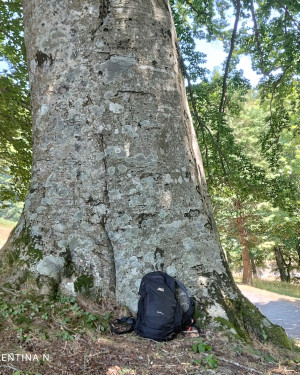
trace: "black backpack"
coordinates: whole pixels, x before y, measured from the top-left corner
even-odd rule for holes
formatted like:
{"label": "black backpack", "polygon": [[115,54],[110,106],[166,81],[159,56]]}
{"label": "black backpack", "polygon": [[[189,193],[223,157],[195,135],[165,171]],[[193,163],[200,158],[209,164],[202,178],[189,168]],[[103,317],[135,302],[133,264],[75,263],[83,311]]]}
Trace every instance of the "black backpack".
{"label": "black backpack", "polygon": [[[173,339],[180,331],[188,330],[193,326],[200,332],[199,328],[194,323],[193,315],[194,313],[194,303],[189,293],[183,285],[178,281],[164,272],[158,271],[149,273],[142,278],[139,292],[140,298],[138,304],[138,310],[136,319],[131,317],[118,319],[114,323],[123,323],[129,325],[129,329],[123,331],[119,331],[111,324],[111,331],[118,334],[134,331],[141,337],[148,338],[158,341],[167,341]],[[183,309],[176,295],[178,286],[178,291],[183,291],[186,307]]]}

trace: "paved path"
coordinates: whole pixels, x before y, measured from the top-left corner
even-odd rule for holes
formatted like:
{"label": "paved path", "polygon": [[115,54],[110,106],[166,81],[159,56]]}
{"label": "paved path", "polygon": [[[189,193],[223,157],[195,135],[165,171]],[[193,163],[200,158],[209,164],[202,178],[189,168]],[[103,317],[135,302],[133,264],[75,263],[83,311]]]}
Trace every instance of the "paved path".
{"label": "paved path", "polygon": [[296,298],[288,297],[249,286],[245,285],[238,285],[238,286],[242,292],[270,321],[284,328],[288,336],[300,341],[300,299]]}
{"label": "paved path", "polygon": [[10,232],[11,232],[12,228],[0,225],[0,248],[4,245],[6,241],[9,236]]}

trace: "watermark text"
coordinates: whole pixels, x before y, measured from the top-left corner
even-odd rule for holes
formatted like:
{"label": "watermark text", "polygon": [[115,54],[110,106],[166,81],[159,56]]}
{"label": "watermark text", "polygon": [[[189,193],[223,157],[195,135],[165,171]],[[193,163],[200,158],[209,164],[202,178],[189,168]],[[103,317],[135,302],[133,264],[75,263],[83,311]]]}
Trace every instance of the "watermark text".
{"label": "watermark text", "polygon": [[20,353],[0,353],[0,362],[37,362],[41,361],[45,362],[45,361],[49,362],[50,360],[50,355],[48,354],[44,354]]}

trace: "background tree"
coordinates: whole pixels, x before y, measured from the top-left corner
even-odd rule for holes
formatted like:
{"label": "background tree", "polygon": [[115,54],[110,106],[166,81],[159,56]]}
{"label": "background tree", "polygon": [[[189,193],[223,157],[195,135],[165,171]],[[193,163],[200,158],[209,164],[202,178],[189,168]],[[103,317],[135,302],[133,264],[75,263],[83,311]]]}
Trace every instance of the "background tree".
{"label": "background tree", "polygon": [[31,137],[31,127],[30,100],[28,86],[28,79],[23,32],[23,21],[21,1],[12,1],[10,0],[0,3],[0,16],[1,20],[0,31],[0,58],[2,70],[0,76],[0,175],[2,175],[0,189],[2,209],[11,206],[12,202],[19,202],[24,200],[28,190],[30,175],[32,146]]}
{"label": "background tree", "polygon": [[[210,3],[209,12],[204,13],[198,1],[178,1],[177,3],[191,15],[190,32],[195,28],[202,31],[208,40],[216,38],[223,40],[228,56],[224,65],[224,72],[217,83],[216,76],[211,82],[207,80],[192,88],[188,71],[185,71],[189,85],[188,91],[195,123],[198,128],[198,138],[202,146],[204,161],[210,189],[216,186],[218,190],[211,190],[213,198],[224,196],[224,192],[232,194],[235,199],[235,206],[240,208],[253,199],[252,208],[258,204],[258,198],[262,201],[267,200],[275,207],[279,205],[291,215],[293,211],[287,208],[292,202],[297,205],[299,198],[294,182],[284,177],[279,166],[283,130],[293,125],[297,111],[297,100],[294,93],[297,83],[299,47],[298,38],[299,33],[297,5],[290,6],[266,1],[255,3],[226,2],[221,5],[217,2]],[[260,115],[260,131],[254,135],[254,153],[249,148],[249,136],[253,138],[253,134],[249,129],[237,128],[236,122],[240,123],[241,98],[246,96],[241,92],[243,79],[240,72],[235,69],[240,53],[250,53],[253,58],[253,67],[265,75],[260,84],[259,96],[263,104],[262,110],[267,115]],[[236,215],[240,230],[240,237],[248,262],[244,263],[244,282],[251,283],[251,276],[249,272],[250,259],[247,248],[252,243],[246,237],[249,227],[241,215],[242,211]],[[232,11],[235,16],[234,28],[225,30],[224,25],[216,22],[216,15],[223,13],[225,8],[227,15]],[[208,101],[207,87],[215,93]],[[262,152],[258,154],[259,138],[262,146]],[[212,24],[219,25],[218,29],[208,27]],[[224,222],[218,221],[219,228],[224,227]],[[238,21],[242,26],[238,32]],[[232,83],[235,90],[229,90]],[[272,44],[276,40],[276,49]],[[252,119],[256,125],[258,119]],[[245,139],[243,147],[239,147]],[[291,162],[297,163],[297,158]],[[203,19],[204,14],[207,18]]]}

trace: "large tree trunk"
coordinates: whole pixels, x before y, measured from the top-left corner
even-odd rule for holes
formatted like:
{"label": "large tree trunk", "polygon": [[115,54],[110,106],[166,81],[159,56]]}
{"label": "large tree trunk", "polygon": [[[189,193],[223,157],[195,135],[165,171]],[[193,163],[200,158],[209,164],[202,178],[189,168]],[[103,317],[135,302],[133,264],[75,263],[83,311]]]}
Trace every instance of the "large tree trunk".
{"label": "large tree trunk", "polygon": [[[188,108],[183,80],[179,71],[175,32],[167,0],[66,0],[24,0],[25,32],[31,88],[34,143],[31,187],[20,222],[4,249],[6,273],[2,278],[19,284],[36,280],[41,293],[51,293],[50,287],[71,294],[87,292],[105,297],[115,295],[118,302],[136,312],[139,282],[145,273],[155,270],[162,270],[180,279],[194,296],[204,318],[230,320],[241,335],[246,335],[246,330],[255,332],[259,337],[264,320],[257,310],[242,297],[234,283],[225,261],[212,215],[199,151]],[[264,331],[272,338],[271,325]]]}

